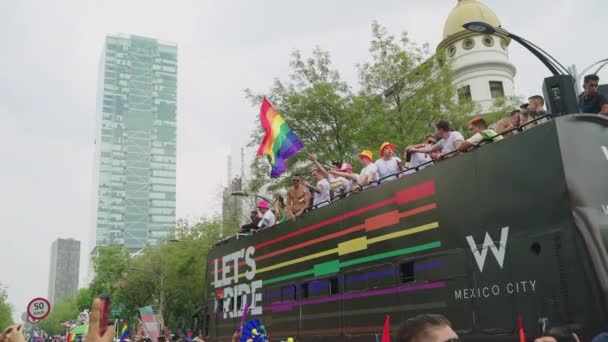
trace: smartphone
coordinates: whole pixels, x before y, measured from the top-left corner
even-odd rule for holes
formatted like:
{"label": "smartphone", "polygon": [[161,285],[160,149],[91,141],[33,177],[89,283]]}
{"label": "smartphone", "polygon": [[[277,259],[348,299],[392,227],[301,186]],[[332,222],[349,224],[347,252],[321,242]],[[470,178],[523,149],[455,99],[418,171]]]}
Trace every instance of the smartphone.
{"label": "smartphone", "polygon": [[102,294],[99,298],[101,302],[100,316],[99,329],[99,336],[103,336],[105,332],[108,325],[108,321],[110,313],[111,307],[110,298],[108,295]]}

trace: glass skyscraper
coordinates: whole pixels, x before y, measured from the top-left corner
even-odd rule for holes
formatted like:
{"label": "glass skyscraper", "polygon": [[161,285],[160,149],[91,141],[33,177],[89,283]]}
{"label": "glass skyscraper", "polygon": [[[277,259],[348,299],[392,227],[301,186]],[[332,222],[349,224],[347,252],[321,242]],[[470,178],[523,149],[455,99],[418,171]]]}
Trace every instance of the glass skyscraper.
{"label": "glass skyscraper", "polygon": [[113,245],[124,245],[134,252],[143,248],[148,244],[157,245],[175,224],[176,190],[176,123],[177,45],[139,36],[108,35],[106,39],[100,65],[97,119],[96,153],[94,179],[96,191],[94,202],[94,247]]}

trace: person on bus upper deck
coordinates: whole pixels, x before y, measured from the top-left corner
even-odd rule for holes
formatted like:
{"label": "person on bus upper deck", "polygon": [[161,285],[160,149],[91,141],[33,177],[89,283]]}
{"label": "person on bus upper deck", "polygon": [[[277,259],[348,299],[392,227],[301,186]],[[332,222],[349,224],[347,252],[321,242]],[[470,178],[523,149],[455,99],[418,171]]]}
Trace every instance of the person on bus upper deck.
{"label": "person on bus upper deck", "polygon": [[584,86],[583,84],[584,91],[580,94],[578,99],[580,108],[578,112],[584,113],[588,113],[595,114],[601,112],[601,107],[603,103],[607,102],[606,98],[598,92],[599,82],[599,77],[594,74],[589,74],[584,77]]}
{"label": "person on bus upper deck", "polygon": [[527,110],[532,110],[537,113],[536,114],[537,117],[541,117],[547,115],[547,113],[544,107],[545,103],[544,98],[540,95],[535,95],[528,98],[528,102],[529,104]]}
{"label": "person on bus upper deck", "polygon": [[407,319],[400,327],[397,334],[397,342],[440,342],[457,341],[459,337],[453,329],[452,329],[450,321],[442,315],[434,314],[420,314],[420,315]]}
{"label": "person on bus upper deck", "polygon": [[[377,168],[378,178],[381,179],[387,177],[384,181],[394,180],[398,177],[396,174],[403,170],[401,159],[394,156],[396,151],[395,145],[389,142],[385,142],[380,146],[380,151],[381,159],[376,160],[375,164]],[[392,175],[396,176],[388,177]]]}
{"label": "person on bus upper deck", "polygon": [[274,208],[274,213],[276,220],[276,224],[281,223],[288,220],[288,212],[283,196],[279,195],[278,193],[275,197]]}
{"label": "person on bus upper deck", "polygon": [[304,185],[309,188],[310,191],[315,193],[312,205],[318,208],[318,207],[327,206],[330,202],[330,186],[328,181],[326,177],[329,174],[322,168],[317,168],[312,171],[312,175],[317,184],[314,187],[309,183],[305,181]]}
{"label": "person on bus upper deck", "polygon": [[598,114],[603,115],[608,117],[608,102],[606,102],[602,105],[601,110]]}
{"label": "person on bus upper deck", "polygon": [[292,181],[294,185],[288,189],[287,194],[287,205],[289,213],[290,218],[293,220],[302,215],[309,205],[311,195],[307,188],[302,184],[301,175],[296,174],[292,176]]}
{"label": "person on bus upper deck", "polygon": [[258,225],[260,221],[259,213],[255,210],[251,211],[250,216],[251,222],[247,224],[241,226],[239,233],[248,233],[253,229],[257,229]]}
{"label": "person on bus upper deck", "polygon": [[463,142],[464,138],[461,133],[455,131],[451,131],[449,122],[444,120],[440,120],[435,126],[437,129],[436,136],[440,138],[440,139],[436,144],[431,147],[423,147],[423,144],[420,144],[408,147],[408,151],[413,152],[425,153],[429,153],[441,150],[442,156],[456,151]]}
{"label": "person on bus upper deck", "polygon": [[[318,170],[320,170],[328,180],[330,187],[330,196],[333,200],[333,198],[350,191],[350,185],[349,181],[345,178],[341,176],[335,176],[331,171],[327,171],[314,155],[309,155],[309,159],[314,163]],[[341,162],[332,162],[332,169],[334,170],[340,168],[342,164]]]}
{"label": "person on bus upper deck", "polygon": [[492,142],[496,142],[501,140],[504,138],[502,136],[497,134],[494,130],[488,129],[487,124],[483,118],[478,116],[469,121],[469,130],[470,138],[463,142],[459,147],[459,151],[464,152],[468,151],[468,150],[485,143]]}
{"label": "person on bus upper deck", "polygon": [[[409,163],[408,168],[411,168],[404,174],[411,174],[417,171],[414,169],[422,165],[427,164],[419,168],[421,169],[425,168],[433,164],[429,163],[433,160],[432,154],[426,153],[413,152],[405,151],[405,158]],[[423,147],[430,147],[434,146],[437,142],[435,135],[431,133],[426,135],[421,144],[424,144]]]}
{"label": "person on bus upper deck", "polygon": [[258,204],[258,209],[262,214],[262,218],[258,224],[258,228],[261,229],[273,226],[275,224],[276,220],[274,213],[270,210],[270,206],[268,202],[265,200],[260,200]]}
{"label": "person on bus upper deck", "polygon": [[[358,174],[353,173],[353,169],[351,164],[347,163],[343,163],[340,168],[336,169],[332,169],[328,171],[335,177],[343,178],[348,182],[347,189],[346,187],[348,193],[353,189],[357,188],[357,182]],[[349,175],[355,176],[349,179]]]}
{"label": "person on bus upper deck", "polygon": [[377,182],[379,178],[378,177],[377,166],[372,162],[373,155],[372,151],[365,150],[358,154],[358,158],[363,167],[359,175],[352,173],[352,166],[351,168],[351,173],[339,171],[332,171],[332,173],[338,176],[342,176],[357,183],[356,186],[360,186],[364,189],[377,185],[373,182]]}

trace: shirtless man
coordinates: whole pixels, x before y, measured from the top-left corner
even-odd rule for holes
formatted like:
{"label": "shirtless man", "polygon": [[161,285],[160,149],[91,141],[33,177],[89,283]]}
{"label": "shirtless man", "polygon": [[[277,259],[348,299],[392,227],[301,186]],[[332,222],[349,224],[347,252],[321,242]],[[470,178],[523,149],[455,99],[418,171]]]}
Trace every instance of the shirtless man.
{"label": "shirtless man", "polygon": [[294,220],[303,214],[306,208],[308,208],[310,201],[310,193],[302,183],[301,175],[295,174],[292,179],[294,185],[288,189],[287,194],[287,203],[288,213],[291,219]]}

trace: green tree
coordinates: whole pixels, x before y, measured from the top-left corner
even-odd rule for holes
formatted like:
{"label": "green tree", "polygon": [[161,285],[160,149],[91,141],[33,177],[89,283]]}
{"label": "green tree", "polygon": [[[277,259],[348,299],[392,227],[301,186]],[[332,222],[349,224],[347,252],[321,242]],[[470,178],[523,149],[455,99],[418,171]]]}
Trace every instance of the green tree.
{"label": "green tree", "polygon": [[93,298],[92,291],[88,288],[81,288],[78,293],[76,297],[78,310],[80,312],[84,311],[86,309],[90,309],[92,302]]}
{"label": "green tree", "polygon": [[[79,313],[77,300],[76,296],[69,296],[53,306],[49,315],[40,322],[40,327],[44,330],[51,334],[66,334],[66,329],[61,323],[74,320],[77,318]],[[89,309],[91,304],[89,303]]]}
{"label": "green tree", "polygon": [[[138,316],[138,308],[148,305],[160,306],[162,293],[164,303],[163,318],[166,325],[170,326],[174,332],[180,322],[189,322],[192,314],[196,309],[205,303],[205,289],[204,282],[207,263],[207,254],[213,243],[219,239],[225,227],[219,218],[214,218],[195,221],[179,220],[172,236],[167,237],[167,242],[159,246],[148,246],[144,252],[133,258],[128,259],[126,270],[118,275],[113,272],[96,273],[96,281],[92,285],[112,294],[113,307],[122,309],[121,318],[129,319]],[[103,255],[104,262],[117,259],[124,261],[124,255],[114,250]],[[113,285],[108,290],[107,283],[102,276],[111,277]]]}
{"label": "green tree", "polygon": [[[306,160],[306,155],[308,151],[320,154],[323,159],[343,159],[351,156],[354,151],[352,147],[354,143],[353,126],[357,124],[353,119],[353,95],[347,83],[341,80],[339,72],[332,68],[330,54],[317,48],[313,52],[312,57],[305,59],[298,50],[294,52],[290,64],[292,72],[289,76],[290,82],[284,82],[277,79],[267,94],[255,93],[251,90],[246,90],[247,97],[251,100],[254,105],[259,105],[262,97],[266,96],[281,114],[302,141],[306,147],[306,151],[291,158],[288,162],[288,168],[291,173],[308,173],[307,165],[300,163]],[[270,191],[286,184],[285,179],[290,176],[280,178],[279,181],[268,182],[269,164],[256,159],[253,164],[254,181],[250,185],[253,191],[258,191],[263,185],[270,185]],[[260,143],[264,134],[263,129],[257,125],[252,135],[251,145],[256,145]]]}
{"label": "green tree", "polygon": [[91,296],[98,296],[101,294],[106,294],[113,298],[114,293],[116,290],[116,286],[128,270],[130,259],[129,250],[121,246],[112,246],[108,247],[100,247],[94,257],[93,255],[93,265],[95,273],[95,276],[89,288]]}
{"label": "green tree", "polygon": [[[455,100],[455,90],[452,84],[452,71],[442,50],[434,55],[430,52],[428,44],[420,45],[411,40],[405,31],[397,37],[389,34],[387,30],[376,22],[372,23],[372,39],[370,45],[371,62],[364,63],[358,66],[361,89],[358,96],[368,103],[366,107],[374,106],[374,113],[368,118],[371,124],[359,127],[362,133],[357,135],[363,139],[364,145],[372,149],[375,153],[383,141],[391,141],[403,151],[405,146],[419,142],[424,135],[434,130],[434,124],[440,119],[447,119],[457,128],[463,129],[468,118],[476,108],[472,102],[459,103]],[[364,134],[371,129],[374,134]]]}
{"label": "green tree", "polygon": [[8,303],[8,299],[7,288],[0,283],[0,329],[4,330],[5,328],[13,323],[12,316],[12,306]]}

